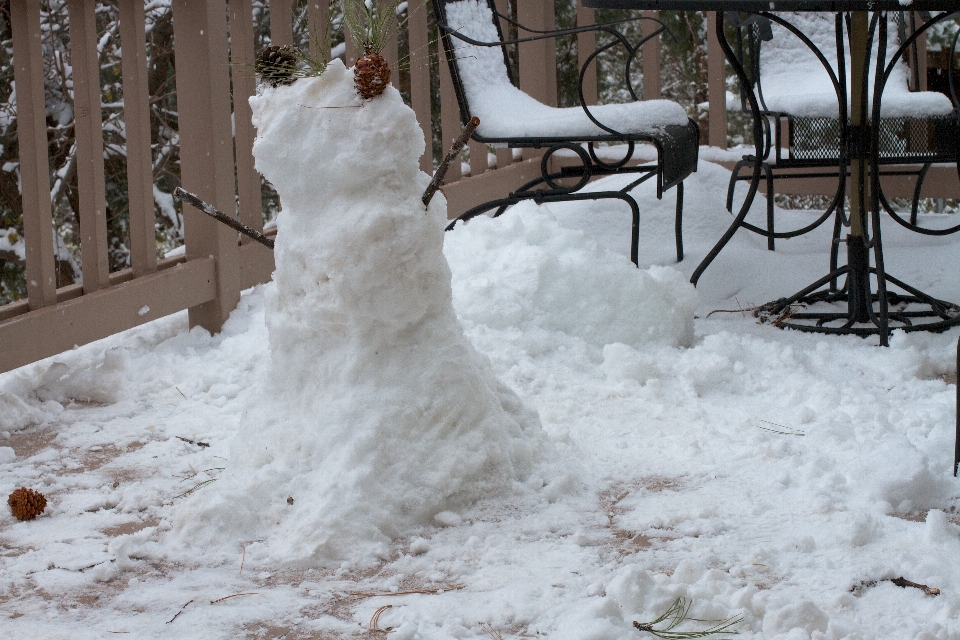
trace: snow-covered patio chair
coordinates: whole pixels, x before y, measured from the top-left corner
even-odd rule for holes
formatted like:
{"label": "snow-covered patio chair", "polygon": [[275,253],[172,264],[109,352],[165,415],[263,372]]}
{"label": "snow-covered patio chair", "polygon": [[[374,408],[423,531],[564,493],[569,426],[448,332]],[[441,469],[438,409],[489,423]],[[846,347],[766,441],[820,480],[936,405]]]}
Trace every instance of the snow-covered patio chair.
{"label": "snow-covered patio chair", "polygon": [[[514,148],[546,148],[541,165],[541,176],[523,185],[505,197],[479,205],[460,215],[450,226],[494,209],[499,216],[507,207],[523,200],[546,202],[616,198],[629,204],[633,216],[631,259],[638,263],[640,211],[629,191],[638,184],[654,177],[658,195],[675,186],[677,194],[675,228],[678,261],[683,260],[682,229],[683,179],[696,169],[700,130],[677,103],[665,100],[639,101],[630,81],[630,64],[639,52],[640,43],[632,44],[610,24],[547,32],[528,29],[497,13],[493,0],[432,0],[464,124],[476,115],[481,121],[472,139],[487,145]],[[611,41],[592,53],[580,73],[580,107],[556,108],[541,103],[514,86],[506,47],[522,42],[572,35],[587,29],[609,34]],[[585,71],[599,54],[619,45],[627,51],[626,85],[635,102],[594,106],[584,104],[582,84]],[[583,191],[591,177],[623,173],[639,176],[625,187],[612,191]],[[561,150],[573,151],[580,164],[549,172],[550,156]],[[648,143],[656,149],[656,163],[640,165],[631,162],[637,143]],[[612,162],[600,158],[599,145],[620,144],[626,147],[624,157]],[[499,19],[516,24],[520,36],[517,40],[504,41]],[[663,32],[662,25],[645,39]]]}
{"label": "snow-covered patio chair", "polygon": [[[773,198],[776,179],[837,178],[839,165],[850,166],[851,146],[858,143],[852,130],[845,136],[845,120],[839,117],[841,106],[850,114],[845,95],[849,90],[850,53],[840,13],[800,13],[784,15],[787,24],[756,16],[738,23],[734,50],[752,85],[740,88],[744,111],[750,112],[744,92],[753,91],[759,102],[764,131],[763,156],[746,155],[735,167],[728,190],[726,208],[731,211],[737,182],[751,179],[754,167],[759,163],[766,184],[767,206],[766,229],[745,222],[742,226],[768,238],[768,248],[774,250],[775,238],[789,238],[811,231],[836,212],[843,213],[847,174],[841,173],[834,200],[819,218],[802,228],[785,231],[775,231]],[[917,210],[924,177],[933,162],[957,162],[960,152],[960,123],[957,104],[941,92],[910,90],[920,84],[915,77],[911,79],[906,57],[915,43],[905,26],[904,12],[890,12],[875,34],[872,45],[867,118],[871,118],[879,39],[886,35],[885,52],[879,63],[891,66],[882,92],[877,157],[881,175],[915,175],[917,179],[909,221],[899,216],[880,191],[880,203],[897,222],[919,233],[940,234],[956,231],[960,226],[942,230],[925,229],[917,225]],[[843,48],[844,64],[838,65],[838,43]],[[837,215],[835,231],[839,235],[842,215]],[[738,21],[736,12],[726,14]]]}

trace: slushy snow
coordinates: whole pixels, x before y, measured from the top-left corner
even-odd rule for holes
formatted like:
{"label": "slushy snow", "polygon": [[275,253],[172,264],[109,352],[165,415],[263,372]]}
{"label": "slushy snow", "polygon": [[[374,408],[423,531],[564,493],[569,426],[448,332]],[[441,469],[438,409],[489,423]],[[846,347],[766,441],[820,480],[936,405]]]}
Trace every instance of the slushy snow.
{"label": "slushy snow", "polygon": [[414,528],[432,525],[486,497],[545,484],[533,471],[550,450],[536,414],[526,410],[466,339],[452,307],[450,272],[442,252],[445,199],[436,197],[428,210],[420,200],[429,179],[417,166],[425,144],[414,114],[392,86],[382,97],[362,103],[357,97],[351,72],[335,59],[323,75],[264,92],[251,100],[258,136],[253,148],[258,170],[275,185],[282,198],[275,252],[277,266],[265,309],[270,348],[270,371],[253,390],[225,470],[215,486],[186,503],[176,518],[181,539],[203,544],[249,542],[247,554],[283,561],[331,561],[383,552],[392,541]]}

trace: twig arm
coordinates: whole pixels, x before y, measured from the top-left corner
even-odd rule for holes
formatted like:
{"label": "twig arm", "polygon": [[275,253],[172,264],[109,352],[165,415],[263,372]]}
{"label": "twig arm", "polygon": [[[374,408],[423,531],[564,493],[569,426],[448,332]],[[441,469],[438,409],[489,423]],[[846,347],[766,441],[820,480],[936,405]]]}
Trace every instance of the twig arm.
{"label": "twig arm", "polygon": [[211,205],[203,201],[196,195],[185,190],[178,186],[173,193],[173,197],[189,204],[207,215],[262,244],[274,250],[275,241],[254,229],[221,212]]}
{"label": "twig arm", "polygon": [[460,152],[472,135],[480,122],[479,118],[474,116],[467,124],[439,166],[422,197],[423,204],[427,207],[440,186],[450,165],[458,156]]}

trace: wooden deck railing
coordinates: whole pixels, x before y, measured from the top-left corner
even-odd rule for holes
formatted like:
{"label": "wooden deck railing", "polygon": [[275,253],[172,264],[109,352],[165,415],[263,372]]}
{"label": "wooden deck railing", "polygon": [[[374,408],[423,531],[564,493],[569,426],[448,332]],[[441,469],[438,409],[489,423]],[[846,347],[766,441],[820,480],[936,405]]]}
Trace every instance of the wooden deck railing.
{"label": "wooden deck railing", "polygon": [[[126,138],[130,268],[108,273],[103,149],[95,0],[68,0],[76,130],[82,283],[56,288],[39,0],[10,0],[10,13],[14,55],[27,289],[27,299],[0,306],[0,373],[188,308],[190,323],[217,332],[239,300],[241,290],[272,277],[273,253],[260,244],[238,239],[236,233],[199,213],[185,208],[185,256],[157,260],[154,230],[154,203],[143,0],[118,0],[122,44],[123,119]],[[263,229],[260,184],[251,153],[254,135],[247,98],[255,92],[255,80],[249,70],[255,53],[251,0],[172,0],[182,186],[223,211],[236,211],[241,223]],[[468,176],[456,164],[449,170],[444,190],[452,214],[504,192],[537,174],[539,159],[531,152],[516,160],[510,150],[496,150],[496,167],[488,166],[488,149],[471,142]],[[446,64],[428,65],[428,6],[413,13],[404,27],[410,48],[409,99],[431,148],[431,73],[440,75],[440,125],[445,145],[460,132],[459,114]],[[519,82],[522,89],[543,102],[557,104],[556,51],[544,41],[523,44],[519,51]],[[710,18],[709,45],[710,145],[726,147],[726,74]],[[294,0],[270,1],[271,40],[277,44],[292,44]],[[518,21],[534,28],[551,29],[555,17],[553,0],[523,0],[518,3]],[[658,41],[650,41],[643,50],[644,94],[647,99],[660,97],[660,54]],[[306,5],[309,28],[315,35],[328,18],[328,0],[309,0]],[[580,60],[595,46],[592,32],[579,35]],[[385,58],[396,64],[398,48],[396,38],[386,47]],[[588,76],[587,100],[596,100],[596,75]],[[577,8],[578,23],[593,22],[593,11]],[[420,161],[423,171],[433,172],[429,151]],[[356,54],[348,41],[345,54],[349,65]],[[947,188],[951,198],[957,196],[955,175]],[[795,189],[807,193],[816,188],[808,181]],[[936,177],[928,180],[936,192]]]}

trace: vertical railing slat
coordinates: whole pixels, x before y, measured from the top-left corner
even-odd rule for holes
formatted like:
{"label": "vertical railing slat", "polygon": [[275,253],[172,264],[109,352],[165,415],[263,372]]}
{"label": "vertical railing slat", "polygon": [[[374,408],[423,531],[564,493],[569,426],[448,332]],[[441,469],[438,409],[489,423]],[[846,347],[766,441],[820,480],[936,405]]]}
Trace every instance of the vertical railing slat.
{"label": "vertical railing slat", "polygon": [[76,153],[76,168],[79,197],[79,223],[81,238],[83,289],[85,294],[109,286],[109,270],[107,236],[101,100],[96,24],[96,0],[67,0],[70,19],[70,46],[73,76]]}
{"label": "vertical railing slat", "polygon": [[[557,106],[556,44],[554,39],[544,39],[531,42],[521,43],[519,47],[519,80],[521,90],[547,105]],[[551,0],[526,0],[517,5],[517,21],[526,27],[537,30],[551,30],[555,28],[554,4]],[[533,34],[523,33],[519,37],[527,37]]]}
{"label": "vertical railing slat", "polygon": [[[231,212],[235,210],[234,166],[230,100],[227,31],[227,12],[222,0],[172,0],[175,42],[176,86],[178,103],[181,165],[181,181],[184,187],[222,211]],[[238,233],[197,211],[184,206],[186,259],[213,257],[216,261],[216,299],[188,310],[191,326],[198,325],[216,333],[240,300]]]}
{"label": "vertical railing slat", "polygon": [[[398,33],[398,29],[394,28],[384,44],[381,54],[387,61],[393,71],[392,76],[392,81],[395,86],[399,86],[399,72],[397,71],[399,58]],[[398,15],[393,18],[399,20]]]}
{"label": "vertical railing slat", "polygon": [[[505,168],[514,162],[513,149],[507,148],[496,148],[496,161],[498,169]],[[495,5],[498,12],[502,15],[508,15],[508,8],[506,0],[495,0]],[[505,38],[508,38],[508,26],[502,18],[499,18],[500,28]]]}
{"label": "vertical railing slat", "polygon": [[155,271],[157,264],[153,188],[150,114],[144,4],[142,0],[119,0],[119,28],[123,54],[121,60],[123,95],[123,112],[126,147],[126,162],[128,189],[131,267],[135,277]]}
{"label": "vertical railing slat", "polygon": [[270,35],[272,44],[281,46],[293,44],[293,0],[271,0],[268,5],[270,16]]}
{"label": "vertical railing slat", "polygon": [[[662,90],[661,79],[661,53],[660,48],[661,36],[656,36],[642,45],[643,93],[644,100],[660,99]],[[660,25],[649,20],[643,22],[642,33],[649,33],[656,30]],[[655,20],[659,18],[659,12],[655,10],[646,10],[641,13],[643,17]]]}
{"label": "vertical railing slat", "polygon": [[[258,230],[263,229],[263,220],[260,177],[255,168],[252,148],[255,136],[249,99],[256,91],[256,81],[253,67],[255,52],[251,0],[229,0],[228,4],[230,16],[230,66],[233,89],[233,97],[235,140],[235,151],[239,209],[239,220],[244,224]],[[252,240],[242,235],[241,242],[246,243]]]}
{"label": "vertical railing slat", "polygon": [[46,132],[42,53],[39,3],[28,0],[10,0],[11,26],[14,54],[15,80],[17,89],[16,104],[18,127],[20,174],[22,193],[24,236],[26,256],[26,282],[30,309],[38,309],[56,302],[56,280],[53,242],[52,209],[49,185],[49,163]]}
{"label": "vertical railing slat", "polygon": [[433,170],[430,82],[430,69],[428,23],[429,4],[412,5],[408,4],[409,17],[407,21],[408,39],[410,55],[409,64],[411,104],[424,135],[425,151],[420,160],[421,171],[432,174]]}
{"label": "vertical railing slat", "polygon": [[346,66],[349,67],[353,66],[358,56],[357,48],[354,43],[349,27],[345,19],[343,25],[344,42],[345,46],[344,61]]}
{"label": "vertical railing slat", "polygon": [[487,145],[471,140],[469,143],[470,157],[470,173],[471,177],[479,176],[488,169]]}
{"label": "vertical railing slat", "polygon": [[726,78],[725,59],[716,32],[717,12],[707,12],[708,96],[709,107],[708,116],[709,129],[708,140],[709,145],[721,148],[727,148]]}
{"label": "vertical railing slat", "polygon": [[[442,53],[438,67],[440,76],[441,136],[441,154],[445,154],[449,148],[461,132],[460,113],[446,55]],[[455,162],[448,168],[444,182],[447,184],[455,182],[461,178],[462,174],[460,162]]]}
{"label": "vertical railing slat", "polygon": [[[557,106],[556,52],[554,39],[545,39],[519,44],[519,85],[521,90],[544,104]],[[555,28],[554,6],[552,0],[527,0],[517,5],[517,21],[528,28],[536,30],[551,30]],[[523,149],[523,159],[535,158],[541,155],[543,151],[532,149]],[[520,38],[532,35],[528,33],[519,33]]]}
{"label": "vertical railing slat", "polygon": [[[596,60],[594,60],[587,69],[584,75],[582,85],[585,103],[589,105],[596,104],[598,99],[598,89]],[[585,31],[578,34],[577,41],[578,66],[581,70],[587,59],[596,49],[596,31]],[[577,26],[581,27],[595,24],[595,10],[583,7],[581,3],[577,4]]]}
{"label": "vertical railing slat", "polygon": [[[314,60],[319,60],[329,58],[330,53],[329,49],[321,54],[317,47],[322,46],[324,39],[324,34],[329,32],[329,0],[308,0],[307,5],[307,20],[309,36],[309,51]],[[332,43],[325,43],[328,45]]]}

